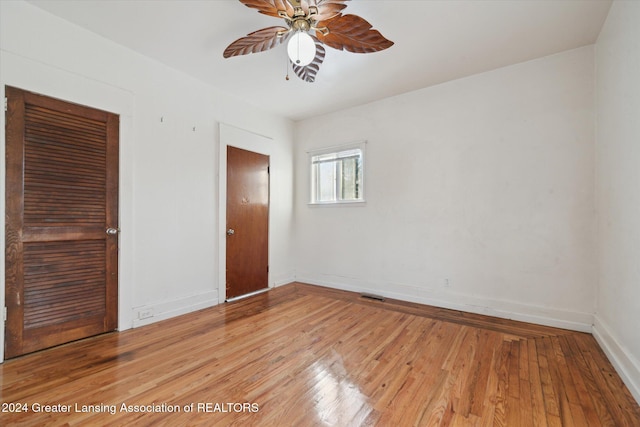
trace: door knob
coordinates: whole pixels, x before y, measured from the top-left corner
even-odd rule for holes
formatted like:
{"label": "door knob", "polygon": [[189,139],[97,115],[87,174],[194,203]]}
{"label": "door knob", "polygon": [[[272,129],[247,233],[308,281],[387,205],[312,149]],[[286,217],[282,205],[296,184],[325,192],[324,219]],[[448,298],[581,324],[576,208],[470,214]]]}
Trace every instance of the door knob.
{"label": "door knob", "polygon": [[230,236],[234,234],[235,232],[235,230],[230,228],[231,229],[228,229],[226,233],[227,233],[228,236]]}
{"label": "door knob", "polygon": [[106,234],[111,235],[116,235],[120,230],[116,228],[107,228],[106,233]]}

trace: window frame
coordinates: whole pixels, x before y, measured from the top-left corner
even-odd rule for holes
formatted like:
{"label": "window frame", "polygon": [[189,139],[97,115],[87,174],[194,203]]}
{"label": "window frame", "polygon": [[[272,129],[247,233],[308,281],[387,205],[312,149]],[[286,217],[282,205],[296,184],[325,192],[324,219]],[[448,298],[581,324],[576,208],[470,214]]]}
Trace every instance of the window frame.
{"label": "window frame", "polygon": [[[365,196],[366,168],[366,145],[367,141],[358,141],[319,149],[315,149],[307,152],[307,159],[309,183],[309,199],[308,206],[335,206],[364,205],[366,202]],[[314,157],[335,153],[340,153],[346,151],[353,150],[358,148],[361,153],[360,169],[361,171],[358,192],[361,198],[354,200],[339,200],[319,201],[315,199],[317,192],[316,182],[314,180]]]}

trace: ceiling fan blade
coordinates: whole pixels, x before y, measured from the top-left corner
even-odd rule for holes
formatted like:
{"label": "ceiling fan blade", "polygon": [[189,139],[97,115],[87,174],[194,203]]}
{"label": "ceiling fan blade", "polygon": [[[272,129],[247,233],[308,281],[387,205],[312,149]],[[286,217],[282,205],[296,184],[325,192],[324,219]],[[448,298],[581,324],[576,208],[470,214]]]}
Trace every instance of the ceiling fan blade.
{"label": "ceiling fan blade", "polygon": [[348,6],[344,3],[350,0],[309,0],[310,6],[315,6],[318,10],[318,14],[314,17],[316,21],[325,21],[335,17],[340,14],[343,9]]}
{"label": "ceiling fan blade", "polygon": [[[275,26],[273,27],[268,27],[251,33],[246,36],[239,39],[230,44],[224,51],[223,56],[227,58],[234,56],[243,55],[265,51],[270,49],[288,40],[290,33],[288,28],[279,26]],[[288,32],[282,36],[278,36],[279,32],[281,34],[284,32]]]}
{"label": "ceiling fan blade", "polygon": [[238,0],[246,6],[257,10],[261,13],[270,16],[277,17],[281,17],[278,13],[279,10],[285,11],[289,17],[293,16],[293,8],[288,0]]}
{"label": "ceiling fan blade", "polygon": [[324,47],[317,38],[312,36],[314,40],[316,47],[316,54],[314,60],[309,64],[305,66],[299,66],[292,62],[293,70],[298,77],[303,80],[310,83],[314,82],[315,78],[320,66],[325,58],[326,51]]}
{"label": "ceiling fan blade", "polygon": [[317,30],[316,35],[321,42],[329,46],[338,50],[345,50],[355,53],[368,53],[380,51],[391,47],[394,43],[383,36],[376,30],[372,29],[372,25],[364,19],[355,15],[340,15],[328,20],[319,22],[316,26],[320,28],[325,27],[329,29],[329,33],[326,36]]}

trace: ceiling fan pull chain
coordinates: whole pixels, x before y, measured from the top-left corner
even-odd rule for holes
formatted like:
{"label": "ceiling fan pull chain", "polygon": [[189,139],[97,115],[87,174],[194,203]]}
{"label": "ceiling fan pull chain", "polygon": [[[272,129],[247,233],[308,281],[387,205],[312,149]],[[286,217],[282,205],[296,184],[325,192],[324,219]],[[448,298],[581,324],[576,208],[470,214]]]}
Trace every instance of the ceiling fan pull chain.
{"label": "ceiling fan pull chain", "polygon": [[285,80],[288,81],[289,81],[289,60],[288,55],[285,56],[286,62],[286,73]]}

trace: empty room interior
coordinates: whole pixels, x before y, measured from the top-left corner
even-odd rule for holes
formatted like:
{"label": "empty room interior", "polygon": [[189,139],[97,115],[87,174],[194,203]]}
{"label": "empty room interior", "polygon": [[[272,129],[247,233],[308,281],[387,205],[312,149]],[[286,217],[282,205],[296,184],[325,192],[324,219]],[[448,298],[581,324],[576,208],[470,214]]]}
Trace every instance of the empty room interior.
{"label": "empty room interior", "polygon": [[190,0],[144,1],[0,0],[0,88],[5,100],[0,122],[4,262],[1,267],[0,320],[0,425],[182,425],[341,426],[379,425],[640,426],[640,1],[630,0]]}

